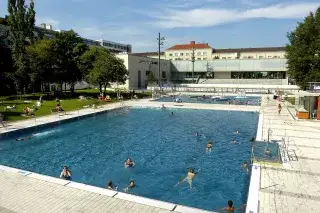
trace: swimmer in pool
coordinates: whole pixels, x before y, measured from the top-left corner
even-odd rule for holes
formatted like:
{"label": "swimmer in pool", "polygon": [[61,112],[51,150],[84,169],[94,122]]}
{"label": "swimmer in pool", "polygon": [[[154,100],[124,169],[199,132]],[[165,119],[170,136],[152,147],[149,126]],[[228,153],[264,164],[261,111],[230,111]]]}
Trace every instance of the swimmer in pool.
{"label": "swimmer in pool", "polygon": [[250,142],[255,142],[255,138],[253,136],[250,140]]}
{"label": "swimmer in pool", "polygon": [[223,208],[222,211],[226,211],[226,213],[234,213],[236,209],[235,208],[234,206],[233,208],[233,201],[231,200],[228,201],[228,206]]}
{"label": "swimmer in pool", "polygon": [[111,190],[117,190],[118,187],[114,187],[114,186],[111,180],[108,182],[108,189]]}
{"label": "swimmer in pool", "polygon": [[195,136],[199,137],[197,136],[199,136],[201,135],[197,132],[196,131]]}
{"label": "swimmer in pool", "polygon": [[33,136],[29,136],[27,137],[21,138],[17,138],[16,141],[23,141],[28,140],[32,138],[33,138]]}
{"label": "swimmer in pool", "polygon": [[70,180],[72,175],[72,172],[67,168],[69,167],[65,166],[64,167],[60,175],[60,178],[67,179],[65,180]]}
{"label": "swimmer in pool", "polygon": [[196,172],[195,173],[194,169],[190,168],[188,171],[187,176],[177,183],[177,185],[185,181],[188,181],[190,188],[192,188],[192,183],[193,179],[195,176],[200,170],[200,169]]}
{"label": "swimmer in pool", "polygon": [[240,134],[239,129],[238,131],[237,129],[236,134]]}
{"label": "swimmer in pool", "polygon": [[209,152],[211,152],[213,146],[212,141],[208,141],[208,143],[206,147],[206,151]]}
{"label": "swimmer in pool", "polygon": [[129,157],[124,163],[124,167],[126,168],[130,167],[134,167],[135,165],[135,164]]}
{"label": "swimmer in pool", "polygon": [[174,114],[175,113],[171,112],[170,116],[173,116]]}
{"label": "swimmer in pool", "polygon": [[272,155],[272,153],[270,149],[268,147],[265,151],[265,155],[270,156]]}
{"label": "swimmer in pool", "polygon": [[162,104],[161,109],[165,109],[166,107],[165,108],[164,104]]}
{"label": "swimmer in pool", "polygon": [[234,144],[236,144],[237,143],[235,139],[233,139],[231,143]]}
{"label": "swimmer in pool", "polygon": [[246,161],[244,163],[243,161],[242,168],[243,170],[248,173],[249,172],[248,167],[248,165]]}
{"label": "swimmer in pool", "polygon": [[128,183],[130,184],[123,190],[126,192],[130,191],[128,190],[134,188],[136,186],[134,182],[134,180],[132,180]]}

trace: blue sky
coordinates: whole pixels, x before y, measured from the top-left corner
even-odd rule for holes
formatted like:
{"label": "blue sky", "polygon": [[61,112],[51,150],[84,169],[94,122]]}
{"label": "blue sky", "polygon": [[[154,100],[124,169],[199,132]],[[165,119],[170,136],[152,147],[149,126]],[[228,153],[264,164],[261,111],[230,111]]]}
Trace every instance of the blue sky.
{"label": "blue sky", "polygon": [[[320,4],[318,0],[302,0],[298,1],[292,0],[53,0],[35,0],[37,25],[43,22],[50,23],[57,29],[73,29],[84,37],[94,39],[102,39],[131,44],[134,52],[157,51],[157,43],[156,38],[159,31],[165,38],[163,50],[175,44],[187,43],[192,40],[209,43],[214,48],[230,48],[276,46],[281,46],[287,43],[286,33],[295,28],[297,22],[302,20],[310,11],[315,11]],[[7,0],[0,0],[0,16],[7,14]]]}

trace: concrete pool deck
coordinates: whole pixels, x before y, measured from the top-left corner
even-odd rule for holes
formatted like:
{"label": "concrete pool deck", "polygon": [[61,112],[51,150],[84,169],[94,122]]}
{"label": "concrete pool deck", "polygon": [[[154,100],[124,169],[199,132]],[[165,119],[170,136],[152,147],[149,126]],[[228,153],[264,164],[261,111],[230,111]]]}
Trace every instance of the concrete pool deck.
{"label": "concrete pool deck", "polygon": [[[282,158],[284,154],[288,158],[286,163],[281,166],[276,167],[265,164],[261,164],[261,176],[259,192],[259,213],[291,213],[320,212],[320,126],[320,122],[299,120],[298,122],[293,118],[286,107],[283,107],[280,117],[277,113],[276,102],[272,100],[268,102],[265,98],[262,103],[263,106],[261,112],[263,116],[262,137],[263,141],[268,139],[268,129],[270,128],[269,140],[278,140],[282,149]],[[285,149],[282,137],[285,141]]]}

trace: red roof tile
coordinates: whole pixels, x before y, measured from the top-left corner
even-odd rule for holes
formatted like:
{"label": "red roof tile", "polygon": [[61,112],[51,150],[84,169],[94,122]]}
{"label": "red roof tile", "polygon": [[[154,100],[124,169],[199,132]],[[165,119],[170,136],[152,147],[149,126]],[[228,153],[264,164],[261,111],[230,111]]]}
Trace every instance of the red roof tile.
{"label": "red roof tile", "polygon": [[191,48],[197,49],[201,49],[212,48],[207,44],[209,43],[195,43],[195,41],[192,41],[188,44],[182,44],[173,46],[168,49],[169,50],[180,50],[193,49]]}

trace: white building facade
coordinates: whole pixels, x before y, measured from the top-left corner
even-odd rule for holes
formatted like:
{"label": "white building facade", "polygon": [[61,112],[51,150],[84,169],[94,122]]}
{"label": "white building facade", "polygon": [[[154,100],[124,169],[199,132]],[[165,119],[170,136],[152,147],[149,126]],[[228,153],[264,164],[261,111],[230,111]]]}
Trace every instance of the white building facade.
{"label": "white building facade", "polygon": [[[287,61],[285,57],[285,47],[279,47],[251,48],[227,49],[213,49],[206,43],[198,44],[192,41],[188,44],[176,45],[161,53],[161,58],[171,62],[171,66],[170,70],[171,74],[170,82],[175,83],[182,83],[225,84],[245,84],[288,85],[287,65]],[[137,55],[146,57],[157,58],[159,54],[155,53],[137,53]],[[194,64],[192,61],[192,56],[194,56]],[[194,77],[192,80],[192,71]]]}

